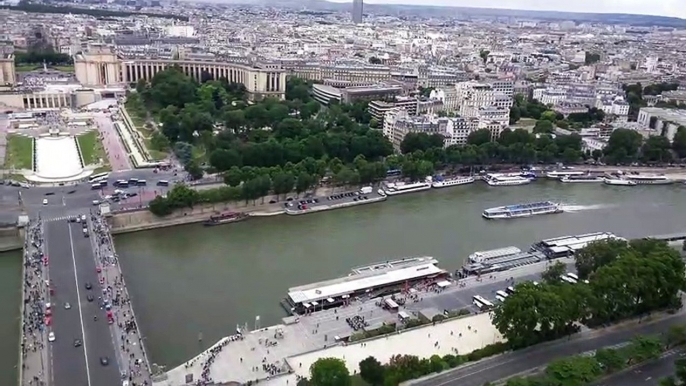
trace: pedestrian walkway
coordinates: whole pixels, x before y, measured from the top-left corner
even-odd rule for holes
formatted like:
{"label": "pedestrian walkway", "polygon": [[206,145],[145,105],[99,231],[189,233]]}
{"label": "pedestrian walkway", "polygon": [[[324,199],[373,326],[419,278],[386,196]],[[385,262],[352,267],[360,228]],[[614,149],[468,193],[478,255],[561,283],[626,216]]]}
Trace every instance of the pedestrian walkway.
{"label": "pedestrian walkway", "polygon": [[45,306],[50,302],[49,282],[47,278],[47,257],[43,254],[44,241],[42,223],[40,219],[29,223],[25,240],[23,268],[24,275],[22,313],[22,327],[20,372],[21,386],[45,385],[49,383],[48,369],[49,365],[48,348],[48,333],[47,328],[50,324],[50,310]]}
{"label": "pedestrian walkway", "polygon": [[130,297],[126,288],[124,277],[120,269],[118,257],[115,251],[109,227],[105,219],[97,214],[91,213],[91,221],[95,236],[92,240],[94,245],[95,257],[97,261],[100,280],[105,285],[103,306],[107,311],[108,319],[112,320],[111,327],[112,333],[118,343],[116,347],[120,369],[124,378],[129,381],[131,386],[151,384],[151,372],[143,342],[135,317]]}

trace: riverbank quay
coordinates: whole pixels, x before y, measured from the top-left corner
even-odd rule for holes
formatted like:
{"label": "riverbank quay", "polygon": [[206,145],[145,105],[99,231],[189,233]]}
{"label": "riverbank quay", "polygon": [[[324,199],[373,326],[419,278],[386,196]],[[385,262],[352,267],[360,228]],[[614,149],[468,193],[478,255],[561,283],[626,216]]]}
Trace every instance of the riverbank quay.
{"label": "riverbank quay", "polygon": [[[537,280],[548,264],[543,262],[493,274],[485,278],[469,277],[442,289],[419,285],[408,290],[407,298],[400,310],[408,314],[413,319],[431,320],[437,314],[444,315],[445,310],[469,310],[473,315],[413,328],[400,329],[389,334],[344,343],[348,338],[363,331],[377,329],[387,325],[403,325],[398,313],[380,307],[378,298],[354,300],[347,306],[313,312],[306,315],[284,317],[281,324],[251,331],[243,328],[235,335],[223,338],[209,349],[155,379],[155,384],[170,386],[185,385],[208,379],[216,383],[278,382],[281,378],[308,372],[310,363],[320,358],[340,354],[352,372],[358,368],[359,357],[374,347],[374,356],[380,359],[396,354],[422,355],[439,350],[443,352],[464,354],[501,340],[487,313],[480,313],[471,300],[476,294],[495,301],[495,292],[520,281]],[[561,259],[569,271],[573,268],[573,259]]]}
{"label": "riverbank quay", "polygon": [[295,200],[285,204],[285,213],[288,215],[301,215],[336,209],[348,208],[354,206],[371,204],[386,201],[387,197],[374,191],[364,194],[357,191],[346,192],[332,196],[320,197],[312,197],[301,200]]}
{"label": "riverbank quay", "polygon": [[110,328],[115,343],[115,349],[118,356],[117,360],[123,380],[128,380],[131,384],[142,385],[151,383],[151,369],[144,343],[144,339],[137,323],[132,303],[119,262],[108,225],[104,218],[95,214],[91,214],[91,223],[93,232],[96,236],[91,239],[92,244],[95,252],[94,256],[100,282],[103,288],[103,298],[100,302],[100,307],[107,312],[108,321],[111,321]]}
{"label": "riverbank quay", "polygon": [[42,220],[38,219],[29,223],[26,228],[26,235],[24,247],[22,297],[21,314],[20,359],[18,363],[19,373],[19,384],[23,386],[43,385],[51,382],[49,371],[50,365],[48,334],[49,317],[46,305],[50,300],[48,269],[48,261],[43,252],[44,241]]}

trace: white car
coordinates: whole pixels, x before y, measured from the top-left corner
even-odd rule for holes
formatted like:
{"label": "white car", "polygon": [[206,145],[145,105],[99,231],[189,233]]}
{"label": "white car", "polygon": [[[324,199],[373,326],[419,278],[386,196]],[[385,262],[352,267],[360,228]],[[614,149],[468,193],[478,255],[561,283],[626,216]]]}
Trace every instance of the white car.
{"label": "white car", "polygon": [[50,342],[54,342],[56,339],[54,332],[50,332],[48,336],[48,341]]}
{"label": "white car", "polygon": [[42,202],[43,205],[47,205],[48,203],[48,199],[46,198],[44,198]]}

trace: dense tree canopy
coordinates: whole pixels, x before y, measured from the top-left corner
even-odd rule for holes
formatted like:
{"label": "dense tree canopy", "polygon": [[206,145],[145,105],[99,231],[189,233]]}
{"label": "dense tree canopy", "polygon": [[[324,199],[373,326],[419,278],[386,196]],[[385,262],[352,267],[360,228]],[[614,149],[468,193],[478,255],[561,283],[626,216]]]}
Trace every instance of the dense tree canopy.
{"label": "dense tree canopy", "polygon": [[609,323],[661,309],[680,307],[679,291],[686,286],[684,263],[677,251],[669,247],[666,243],[650,239],[641,239],[628,242],[612,240],[592,243],[575,255],[580,277],[588,279],[588,283],[582,282],[572,285],[558,279],[565,272],[564,266],[554,265],[547,272],[543,283],[536,285],[528,282],[516,285],[516,291],[495,309],[493,320],[495,325],[514,347],[522,347],[573,332],[578,322],[593,325]]}
{"label": "dense tree canopy", "polygon": [[310,377],[309,381],[312,386],[349,386],[351,383],[350,375],[344,361],[336,358],[320,358],[310,367]]}

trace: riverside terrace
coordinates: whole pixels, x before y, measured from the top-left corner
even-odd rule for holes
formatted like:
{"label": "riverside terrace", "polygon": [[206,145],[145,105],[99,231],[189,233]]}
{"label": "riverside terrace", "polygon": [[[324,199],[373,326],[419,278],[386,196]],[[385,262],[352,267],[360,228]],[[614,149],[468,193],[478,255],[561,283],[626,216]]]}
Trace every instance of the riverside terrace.
{"label": "riverside terrace", "polygon": [[[210,354],[212,348],[156,378],[154,384],[162,386],[176,386],[196,383],[204,372],[216,383],[237,382],[241,383],[272,378],[278,375],[300,370],[292,367],[299,356],[309,352],[307,362],[315,360],[314,355],[330,355],[325,349],[341,345],[335,340],[351,336],[356,331],[346,322],[346,318],[363,317],[370,329],[379,327],[384,323],[399,323],[399,312],[388,311],[380,306],[383,302],[377,298],[354,302],[348,306],[314,312],[302,317],[294,316],[285,317],[282,324],[252,331],[241,331],[240,338],[224,338],[215,345],[214,353]],[[540,274],[547,266],[542,262],[494,274],[482,279],[471,277],[460,280],[462,285],[453,284],[443,289],[413,287],[412,296],[408,296],[400,311],[417,316],[420,312],[430,319],[437,314],[443,314],[444,310],[468,309],[473,312],[479,311],[473,305],[473,296],[478,295],[495,302],[495,292],[522,281],[539,280]],[[414,355],[421,355],[428,349],[419,344],[412,344],[408,353],[418,350]],[[569,271],[573,270],[573,259],[558,259],[566,264]],[[494,337],[490,336],[484,344],[492,343]],[[205,365],[211,357],[211,366]],[[391,356],[397,352],[388,352]],[[485,326],[479,329],[486,330]]]}

